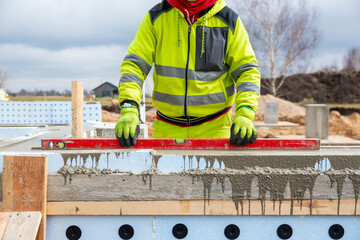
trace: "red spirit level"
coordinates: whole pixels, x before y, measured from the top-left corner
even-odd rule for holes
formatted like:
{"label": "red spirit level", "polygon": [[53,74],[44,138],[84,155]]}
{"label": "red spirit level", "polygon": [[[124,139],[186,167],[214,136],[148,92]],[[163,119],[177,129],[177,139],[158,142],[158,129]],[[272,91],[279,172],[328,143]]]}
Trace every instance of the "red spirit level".
{"label": "red spirit level", "polygon": [[[246,145],[245,147],[242,146],[238,147],[230,144],[229,139],[180,139],[182,140],[174,139],[137,139],[137,143],[135,146],[131,146],[130,149],[147,149],[168,150],[198,150],[223,150],[230,149],[234,150],[247,149],[255,149],[274,150],[278,149],[289,150],[316,150],[320,148],[320,143],[318,139],[258,139],[255,143]],[[76,149],[82,150],[83,149],[129,149],[128,147],[121,147],[117,139],[74,139],[67,138],[63,139],[42,139],[42,149],[47,150],[54,149],[58,150],[61,149],[67,150]]]}

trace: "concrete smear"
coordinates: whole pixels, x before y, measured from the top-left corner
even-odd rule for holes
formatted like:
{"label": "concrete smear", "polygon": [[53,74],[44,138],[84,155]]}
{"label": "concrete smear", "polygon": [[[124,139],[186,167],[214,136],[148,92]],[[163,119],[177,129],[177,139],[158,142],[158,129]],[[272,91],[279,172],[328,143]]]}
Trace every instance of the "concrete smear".
{"label": "concrete smear", "polygon": [[[320,172],[310,168],[296,169],[280,169],[265,167],[256,167],[254,168],[247,168],[242,170],[232,169],[219,169],[207,168],[203,170],[197,170],[197,169],[176,173],[182,176],[190,176],[194,179],[200,180],[203,182],[204,190],[204,200],[208,202],[211,198],[211,191],[214,180],[219,184],[220,183],[224,192],[225,188],[225,179],[228,178],[231,184],[232,190],[232,198],[235,204],[238,214],[243,215],[244,201],[248,200],[249,208],[248,214],[251,214],[250,209],[250,199],[252,195],[251,189],[254,178],[258,178],[259,194],[259,198],[262,204],[262,214],[265,214],[265,200],[268,193],[272,202],[279,201],[281,203],[284,199],[286,187],[289,183],[291,192],[290,199],[293,207],[293,201],[298,201],[302,202],[306,191],[310,191],[310,198],[312,199],[315,181]],[[281,214],[281,204],[278,212]],[[293,214],[293,208],[291,208],[291,214]],[[205,211],[206,206],[204,206]]]}
{"label": "concrete smear", "polygon": [[[211,199],[211,191],[214,181],[225,190],[225,179],[230,180],[232,191],[232,198],[236,207],[238,214],[244,214],[244,201],[248,201],[250,214],[250,201],[252,194],[252,186],[254,179],[258,179],[259,197],[262,208],[262,215],[266,212],[265,200],[269,199],[273,201],[273,207],[275,210],[275,202],[279,200],[279,215],[281,215],[281,204],[285,197],[285,193],[288,185],[290,189],[290,197],[291,203],[290,214],[293,214],[294,201],[300,202],[300,207],[307,191],[310,193],[310,214],[312,214],[312,207],[313,191],[316,179],[321,174],[326,174],[331,179],[331,188],[336,182],[338,201],[338,215],[339,212],[343,186],[346,178],[351,179],[354,187],[355,199],[357,203],[360,192],[360,160],[352,158],[346,158],[346,156],[333,156],[330,160],[332,165],[332,169],[325,173],[319,171],[314,169],[315,163],[327,156],[297,156],[296,158],[289,156],[275,156],[277,159],[271,159],[260,156],[210,156],[209,155],[199,156],[186,155],[184,158],[184,166],[189,166],[189,170],[178,173],[170,173],[175,175],[190,176],[194,181],[203,181],[204,213],[206,209],[206,205]],[[121,172],[118,170],[113,171],[109,169],[98,169],[98,164],[101,154],[92,153],[90,154],[62,154],[64,161],[64,165],[58,172],[64,176],[64,184],[71,183],[72,177],[77,174],[98,175],[102,175]],[[161,157],[154,155],[152,169],[141,173],[144,184],[148,181],[150,190],[152,189],[153,181],[153,176],[160,173],[157,166]],[[206,161],[205,168],[199,170],[200,161]],[[219,166],[225,166],[225,168],[214,168],[214,164],[217,160]],[[115,153],[117,158],[129,153],[121,153]],[[92,167],[87,169],[86,164],[90,159]],[[192,167],[193,161],[197,161],[197,168]],[[110,153],[101,153],[106,154],[107,160]],[[355,204],[355,215],[357,209]],[[189,161],[187,165],[185,161]]]}
{"label": "concrete smear", "polygon": [[330,178],[332,187],[334,187],[333,186],[335,182],[337,187],[338,205],[337,213],[339,216],[340,210],[340,204],[342,196],[342,192],[344,184],[346,178],[348,178],[352,181],[354,189],[355,201],[354,215],[356,215],[357,207],[357,202],[359,197],[360,183],[360,170],[358,169],[354,169],[346,168],[342,170],[336,170],[332,169],[328,172],[325,174]]}
{"label": "concrete smear", "polygon": [[[83,174],[90,176],[88,177],[94,176],[110,174],[115,173],[122,173],[117,169],[114,171],[108,168],[103,169],[99,169],[98,166],[101,155],[106,155],[107,162],[110,153],[89,153],[85,154],[61,154],[64,162],[64,166],[57,172],[62,174],[64,178],[64,184],[66,185],[67,183],[71,184],[72,179],[74,175],[78,175]],[[128,156],[129,153],[115,153],[116,158],[123,157],[126,155]],[[90,158],[91,164],[90,168],[86,167],[88,162]]]}

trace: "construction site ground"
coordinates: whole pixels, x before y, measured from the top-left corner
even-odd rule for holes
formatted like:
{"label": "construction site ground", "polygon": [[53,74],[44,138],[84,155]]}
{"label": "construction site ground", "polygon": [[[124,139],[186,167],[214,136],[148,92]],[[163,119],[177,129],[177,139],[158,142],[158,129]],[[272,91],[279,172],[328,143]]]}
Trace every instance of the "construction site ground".
{"label": "construction site ground", "polygon": [[[258,136],[261,138],[305,138],[305,107],[300,106],[297,104],[269,95],[262,95],[259,101],[259,107],[255,118],[254,123],[258,131]],[[347,116],[342,115],[337,111],[331,111],[329,118],[329,135],[328,139],[322,141],[322,143],[335,144],[360,144],[360,113],[353,113]],[[264,117],[264,101],[278,101],[279,119],[279,123],[276,125],[273,124],[267,125],[263,123]],[[112,111],[103,110],[102,113],[103,122],[116,122],[122,114],[115,112],[116,107],[112,107]],[[156,109],[149,106],[146,112],[146,121],[148,125],[149,137],[152,137],[152,125],[156,116]],[[115,99],[113,105],[118,104]]]}
{"label": "construction site ground", "polygon": [[[321,149],[311,150],[253,150],[247,149],[231,150],[164,150],[142,149],[138,151],[131,149],[80,149],[42,150],[42,138],[69,138],[71,134],[71,125],[4,126],[0,143],[0,166],[3,176],[13,176],[19,179],[10,181],[8,177],[1,177],[0,190],[3,206],[12,198],[2,186],[23,186],[12,182],[26,182],[22,185],[27,187],[34,177],[24,177],[18,173],[34,173],[28,165],[22,164],[32,158],[37,164],[43,159],[45,183],[40,184],[47,192],[39,199],[43,202],[46,219],[42,227],[48,239],[62,239],[67,231],[75,226],[81,228],[84,239],[118,239],[118,233],[125,222],[134,229],[139,239],[172,239],[172,229],[180,222],[189,228],[189,239],[223,239],[225,230],[229,223],[240,226],[243,239],[277,239],[277,229],[286,223],[294,228],[294,239],[304,239],[304,235],[316,240],[328,239],[329,232],[335,223],[346,229],[346,239],[356,239],[360,236],[356,223],[360,214],[359,200],[360,166],[359,160],[360,150],[360,117],[358,113],[347,116],[342,115],[338,112],[332,110],[329,121],[329,138],[321,141]],[[254,123],[261,138],[305,138],[305,107],[267,95],[263,95],[259,102],[259,107]],[[279,109],[279,124],[264,124],[264,101],[277,101]],[[102,110],[102,121],[113,127],[121,115],[115,111]],[[147,105],[146,118],[150,138],[156,114],[156,108]],[[17,173],[3,173],[11,169]],[[91,127],[85,126],[86,135]],[[115,99],[112,106],[117,106]]]}

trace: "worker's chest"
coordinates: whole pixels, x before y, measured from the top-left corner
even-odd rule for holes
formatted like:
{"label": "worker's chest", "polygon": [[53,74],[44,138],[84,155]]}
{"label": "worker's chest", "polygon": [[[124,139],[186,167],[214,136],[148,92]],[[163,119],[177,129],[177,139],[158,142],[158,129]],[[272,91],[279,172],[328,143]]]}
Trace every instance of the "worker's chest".
{"label": "worker's chest", "polygon": [[228,42],[229,28],[220,26],[218,24],[203,26],[196,22],[192,25],[190,25],[184,19],[178,23],[171,25],[165,23],[156,27],[156,44],[155,61],[157,64],[170,66],[187,67],[196,71],[221,71],[224,67],[225,63],[225,59]]}

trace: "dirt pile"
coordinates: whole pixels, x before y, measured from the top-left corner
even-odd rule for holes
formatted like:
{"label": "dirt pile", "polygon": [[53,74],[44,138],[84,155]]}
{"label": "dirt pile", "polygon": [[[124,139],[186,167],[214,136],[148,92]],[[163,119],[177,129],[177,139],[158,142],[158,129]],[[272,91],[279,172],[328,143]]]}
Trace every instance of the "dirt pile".
{"label": "dirt pile", "polygon": [[[274,136],[281,135],[281,136],[292,135],[305,135],[305,118],[306,112],[305,108],[297,105],[289,101],[278,98],[271,95],[265,95],[260,97],[259,104],[259,108],[256,116],[255,121],[263,121],[264,117],[264,109],[265,101],[274,101],[278,102],[279,116],[279,121],[286,121],[300,124],[300,127],[281,127],[270,129],[259,129],[259,137],[264,137],[270,134]],[[355,139],[360,139],[360,113],[354,113],[348,116],[342,116],[339,112],[335,111],[331,111],[329,118],[329,135],[340,135],[348,137]]]}
{"label": "dirt pile", "polygon": [[[292,102],[300,102],[306,99],[312,99],[318,103],[356,103],[360,102],[360,71],[348,72],[337,72],[319,71],[319,72],[308,74],[296,74],[288,77],[278,92],[281,97]],[[267,89],[263,88],[261,90],[262,95],[270,93]]]}
{"label": "dirt pile", "polygon": [[102,105],[102,110],[104,110],[110,112],[119,113],[121,112],[120,109],[118,102],[118,100],[117,99],[113,99],[108,103],[105,104],[107,105]]}
{"label": "dirt pile", "polygon": [[156,115],[156,109],[154,106],[153,108],[149,108],[146,112],[146,121],[149,122],[153,123],[155,121]]}
{"label": "dirt pile", "polygon": [[335,111],[331,111],[330,115],[329,126],[329,134],[332,135],[342,135],[355,139],[360,139],[360,114],[358,113],[354,113],[349,116],[344,116],[339,113],[339,112]]}
{"label": "dirt pile", "polygon": [[106,110],[102,110],[102,122],[117,122],[117,121],[121,116],[121,114],[120,113],[112,112]]}
{"label": "dirt pile", "polygon": [[273,101],[278,102],[278,108],[279,120],[282,121],[287,121],[297,123],[301,125],[305,125],[305,108],[297,105],[289,101],[285,100],[272,96],[274,95],[267,94],[269,95],[264,95],[260,97],[258,109],[255,119],[255,121],[263,121],[264,119],[264,110],[265,102]]}

